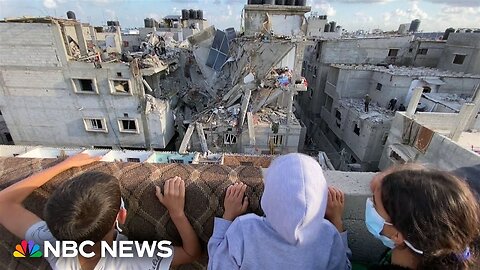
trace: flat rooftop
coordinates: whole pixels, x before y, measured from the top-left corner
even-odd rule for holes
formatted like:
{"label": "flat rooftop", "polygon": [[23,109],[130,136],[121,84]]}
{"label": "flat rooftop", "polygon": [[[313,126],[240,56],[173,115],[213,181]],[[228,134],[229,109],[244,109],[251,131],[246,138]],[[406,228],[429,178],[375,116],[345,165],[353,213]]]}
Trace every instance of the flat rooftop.
{"label": "flat rooftop", "polygon": [[379,106],[376,102],[372,101],[369,106],[369,112],[364,112],[364,98],[360,99],[341,99],[339,102],[341,106],[346,108],[357,112],[359,116],[362,120],[366,120],[380,124],[392,120],[396,113],[388,110],[383,106]]}
{"label": "flat rooftop", "polygon": [[413,76],[436,77],[442,77],[465,78],[471,78],[480,79],[480,75],[468,74],[461,72],[457,72],[441,70],[433,68],[423,67],[413,67],[395,66],[391,65],[388,67],[372,65],[357,65],[335,64],[330,65],[339,69],[350,70],[354,70],[373,71],[386,73],[391,75],[404,76]]}
{"label": "flat rooftop", "polygon": [[[459,139],[456,143],[460,146],[467,150],[472,151],[480,155],[480,132],[476,131],[471,131],[473,132],[462,132]],[[440,129],[438,130],[434,130],[434,131],[447,137],[450,133],[450,131],[448,130],[444,130]]]}
{"label": "flat rooftop", "polygon": [[471,96],[467,95],[461,95],[445,93],[424,93],[422,98],[426,98],[426,99],[443,105],[449,108],[458,112],[465,103],[470,101],[471,100]]}

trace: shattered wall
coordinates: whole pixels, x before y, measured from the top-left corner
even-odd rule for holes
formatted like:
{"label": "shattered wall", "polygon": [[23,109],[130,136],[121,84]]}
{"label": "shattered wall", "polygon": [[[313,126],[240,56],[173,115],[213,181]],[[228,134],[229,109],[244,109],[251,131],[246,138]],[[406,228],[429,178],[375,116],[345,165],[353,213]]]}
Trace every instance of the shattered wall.
{"label": "shattered wall", "polygon": [[[1,53],[0,70],[0,109],[3,113],[7,124],[16,143],[32,145],[40,144],[50,146],[94,146],[148,148],[151,144],[159,148],[164,148],[172,136],[172,117],[168,107],[163,106],[156,117],[157,126],[148,129],[148,124],[145,118],[145,97],[141,77],[134,77],[130,67],[123,63],[102,63],[100,68],[96,68],[92,62],[69,61],[60,27],[54,23],[0,23],[0,49],[10,53]],[[101,132],[87,131],[84,119],[103,119]],[[122,119],[137,120],[136,132],[125,133],[120,131]],[[113,81],[128,82],[129,93],[118,93],[113,86]],[[91,86],[88,91],[78,91],[79,80],[87,80]],[[165,136],[159,136],[162,131]]]}

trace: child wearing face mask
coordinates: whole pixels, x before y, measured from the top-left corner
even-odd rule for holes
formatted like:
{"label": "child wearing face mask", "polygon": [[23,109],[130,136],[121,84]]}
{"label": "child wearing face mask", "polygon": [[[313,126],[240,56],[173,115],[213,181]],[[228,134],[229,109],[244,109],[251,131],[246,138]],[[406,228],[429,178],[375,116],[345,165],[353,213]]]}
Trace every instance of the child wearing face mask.
{"label": "child wearing face mask", "polygon": [[367,229],[388,248],[392,249],[382,262],[370,269],[453,270],[470,270],[479,269],[479,258],[478,241],[480,237],[480,207],[474,194],[466,182],[449,173],[437,170],[427,169],[414,164],[391,169],[374,177],[371,184],[373,194],[372,198],[367,199],[365,216]]}

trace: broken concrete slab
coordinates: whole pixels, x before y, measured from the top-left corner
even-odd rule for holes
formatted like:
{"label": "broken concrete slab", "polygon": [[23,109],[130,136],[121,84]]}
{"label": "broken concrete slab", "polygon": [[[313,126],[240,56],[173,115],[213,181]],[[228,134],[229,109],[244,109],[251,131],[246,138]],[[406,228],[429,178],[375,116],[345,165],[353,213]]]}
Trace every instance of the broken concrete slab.
{"label": "broken concrete slab", "polygon": [[187,148],[193,133],[195,126],[196,125],[190,124],[187,130],[180,146],[179,151],[180,154],[184,154],[187,153]]}
{"label": "broken concrete slab", "polygon": [[246,115],[251,96],[252,91],[247,89],[246,91],[245,89],[244,95],[242,100],[241,111],[239,121],[239,127],[242,127],[245,120]]}
{"label": "broken concrete slab", "polygon": [[208,152],[208,148],[205,135],[204,132],[203,126],[201,123],[197,122],[196,124],[196,128],[197,134],[199,138],[202,150],[202,152],[206,153]]}

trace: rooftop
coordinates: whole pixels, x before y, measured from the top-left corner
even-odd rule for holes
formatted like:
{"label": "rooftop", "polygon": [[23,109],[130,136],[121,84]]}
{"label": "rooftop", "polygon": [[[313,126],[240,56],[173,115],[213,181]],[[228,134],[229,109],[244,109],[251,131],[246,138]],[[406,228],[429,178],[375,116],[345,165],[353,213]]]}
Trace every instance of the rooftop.
{"label": "rooftop", "polygon": [[423,97],[429,100],[443,105],[447,107],[456,112],[459,112],[463,104],[470,101],[471,100],[471,96],[467,95],[461,95],[445,93],[425,93],[424,92]]}
{"label": "rooftop", "polygon": [[358,114],[360,119],[370,121],[377,124],[382,124],[389,121],[394,117],[395,113],[390,110],[387,110],[384,106],[380,106],[377,102],[371,102],[369,106],[369,111],[368,113],[364,111],[364,99],[340,99],[339,102],[340,106],[354,111]]}
{"label": "rooftop", "polygon": [[472,78],[479,79],[480,75],[468,74],[461,72],[457,72],[441,70],[433,68],[423,67],[413,67],[395,66],[391,65],[388,67],[372,65],[357,65],[335,64],[330,65],[339,69],[350,70],[357,70],[372,71],[381,72],[393,75],[402,76],[411,76],[438,77],[442,77],[465,78]]}

